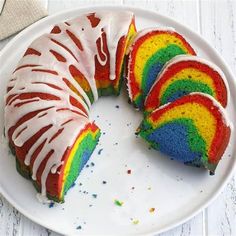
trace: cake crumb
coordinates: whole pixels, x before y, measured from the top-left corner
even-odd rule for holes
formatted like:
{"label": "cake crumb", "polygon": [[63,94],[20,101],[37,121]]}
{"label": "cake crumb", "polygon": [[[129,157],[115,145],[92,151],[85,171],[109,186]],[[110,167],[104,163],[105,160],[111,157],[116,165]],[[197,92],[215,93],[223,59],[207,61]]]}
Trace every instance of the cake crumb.
{"label": "cake crumb", "polygon": [[131,174],[131,169],[129,169],[128,171],[127,169],[127,174]]}
{"label": "cake crumb", "polygon": [[148,190],[151,190],[151,187],[148,187]]}
{"label": "cake crumb", "polygon": [[91,195],[95,198],[97,198],[97,194],[93,194]]}
{"label": "cake crumb", "polygon": [[80,229],[79,230],[83,228],[81,226],[77,226],[79,227],[76,227],[76,229]]}
{"label": "cake crumb", "polygon": [[149,211],[151,213],[153,213],[155,210],[155,208],[150,208]]}
{"label": "cake crumb", "polygon": [[118,200],[114,200],[115,205],[120,206],[120,208],[123,204],[123,202]]}
{"label": "cake crumb", "polygon": [[54,205],[54,202],[50,202],[49,207],[50,208],[54,207],[55,203]]}
{"label": "cake crumb", "polygon": [[103,150],[103,148],[101,148],[100,150],[99,148],[98,155],[101,155],[101,153]]}
{"label": "cake crumb", "polygon": [[119,109],[119,105],[114,106],[118,109]]}
{"label": "cake crumb", "polygon": [[91,162],[91,166],[94,166],[95,165],[94,162]]}
{"label": "cake crumb", "polygon": [[133,220],[133,224],[135,225],[139,224],[139,220]]}
{"label": "cake crumb", "polygon": [[106,181],[102,181],[102,184],[106,184],[107,182]]}

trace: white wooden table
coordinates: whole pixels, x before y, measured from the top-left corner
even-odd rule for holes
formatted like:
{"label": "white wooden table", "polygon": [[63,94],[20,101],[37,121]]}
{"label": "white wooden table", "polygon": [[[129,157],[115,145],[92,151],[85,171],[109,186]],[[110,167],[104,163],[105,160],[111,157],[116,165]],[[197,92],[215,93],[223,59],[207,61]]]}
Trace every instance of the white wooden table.
{"label": "white wooden table", "polygon": [[[227,62],[236,76],[236,1],[217,0],[213,1],[199,0],[194,1],[182,0],[130,0],[43,0],[47,8],[50,15],[51,14],[67,9],[84,6],[106,4],[122,4],[142,7],[155,10],[162,14],[169,16],[187,25],[194,30],[198,32],[212,44],[217,49]],[[224,190],[216,200],[206,209],[186,223],[167,232],[161,235],[215,235],[236,235],[236,173],[235,176],[227,185]],[[10,235],[23,236],[30,236],[59,235],[45,228],[34,223],[25,217],[15,209],[0,195],[0,236]],[[0,42],[0,50],[13,38],[11,37]]]}

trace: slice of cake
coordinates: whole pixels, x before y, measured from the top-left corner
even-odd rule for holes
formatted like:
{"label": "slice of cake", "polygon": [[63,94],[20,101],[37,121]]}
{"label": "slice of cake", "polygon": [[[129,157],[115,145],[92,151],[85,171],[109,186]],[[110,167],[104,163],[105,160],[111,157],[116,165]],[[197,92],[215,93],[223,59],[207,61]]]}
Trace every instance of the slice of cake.
{"label": "slice of cake", "polygon": [[[78,176],[89,159],[97,144],[100,134],[99,128],[93,123],[88,123],[81,127],[81,120],[75,121],[68,121],[63,124],[60,129],[51,133],[49,128],[48,132],[44,132],[37,133],[32,137],[21,147],[16,147],[13,149],[17,156],[16,161],[17,171],[23,176],[32,180],[35,187],[40,193],[36,195],[41,203],[46,203],[51,200],[58,202],[64,202],[64,196],[76,180]],[[70,145],[63,143],[65,136],[67,141],[75,140],[75,142]],[[57,153],[53,150],[54,145],[58,145],[62,147],[57,149]],[[74,130],[79,132],[78,136],[74,138]],[[50,152],[46,152],[47,146],[51,146]],[[33,143],[38,137],[37,143]],[[41,134],[43,138],[38,138]],[[80,131],[76,127],[80,127]],[[49,138],[46,138],[47,134]]]}
{"label": "slice of cake", "polygon": [[223,108],[213,97],[202,93],[193,93],[180,98],[171,103],[165,104],[146,116],[139,127],[138,132],[142,138],[146,140],[152,147],[170,156],[174,159],[190,165],[208,168],[213,174],[228,144],[230,136],[230,127]]}
{"label": "slice of cake", "polygon": [[222,107],[226,107],[227,103],[227,98],[228,84],[224,74],[219,67],[205,59],[200,58],[196,56],[182,55],[175,57],[166,64],[153,85],[145,101],[145,111],[150,112],[162,105],[175,100],[179,98],[192,92],[200,92],[208,94],[212,96],[221,103]]}
{"label": "slice of cake", "polygon": [[128,50],[127,83],[129,95],[131,101],[137,108],[142,109],[143,107],[145,98],[165,63],[171,59],[175,56],[181,54],[190,54],[195,55],[195,51],[193,49],[183,36],[178,33],[172,29],[164,29],[153,28],[149,29],[146,29],[138,32],[130,46]]}

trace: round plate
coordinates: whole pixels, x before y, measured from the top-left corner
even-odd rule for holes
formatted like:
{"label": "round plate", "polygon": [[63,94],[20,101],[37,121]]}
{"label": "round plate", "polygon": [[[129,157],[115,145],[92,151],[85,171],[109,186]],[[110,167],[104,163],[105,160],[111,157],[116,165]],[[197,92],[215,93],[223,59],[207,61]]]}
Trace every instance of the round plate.
{"label": "round plate", "polygon": [[[15,207],[26,216],[32,220],[48,228],[63,234],[125,234],[150,234],[163,232],[189,219],[205,207],[216,197],[232,174],[235,163],[235,144],[235,133],[232,132],[230,143],[216,171],[215,176],[210,176],[207,171],[200,169],[186,166],[180,163],[173,161],[156,151],[150,150],[145,142],[133,135],[142,118],[142,114],[131,107],[127,101],[127,96],[124,91],[118,98],[110,97],[101,99],[93,105],[91,118],[95,120],[103,132],[100,141],[89,162],[88,167],[83,170],[75,185],[68,193],[63,204],[57,204],[50,206],[39,203],[36,198],[36,192],[31,182],[20,176],[16,171],[14,158],[10,153],[5,139],[1,138],[0,157],[0,190],[4,197]],[[201,37],[186,27],[171,19],[151,11],[128,7],[119,7],[103,6],[71,10],[45,18],[24,30],[9,43],[1,53],[0,58],[1,63],[0,110],[0,120],[3,121],[4,101],[4,95],[7,82],[18,61],[31,41],[43,33],[48,32],[54,24],[84,13],[93,12],[101,9],[112,10],[130,10],[135,13],[137,24],[137,29],[156,26],[172,27],[185,36],[199,55],[210,60],[218,65],[225,73],[229,83],[231,96],[227,111],[231,120],[236,120],[235,108],[236,94],[236,88],[232,73],[217,52]],[[123,202],[122,206],[115,205],[114,200]],[[0,122],[0,128],[3,138],[3,122]],[[150,208],[155,208],[154,212],[149,212]]]}

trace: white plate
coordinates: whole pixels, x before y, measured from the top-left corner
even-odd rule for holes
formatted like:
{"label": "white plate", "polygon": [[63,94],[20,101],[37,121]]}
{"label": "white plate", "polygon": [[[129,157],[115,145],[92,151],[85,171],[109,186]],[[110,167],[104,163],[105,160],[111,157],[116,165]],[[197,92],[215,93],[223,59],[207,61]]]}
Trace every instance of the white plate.
{"label": "white plate", "polygon": [[[140,139],[135,137],[134,132],[142,118],[141,114],[133,109],[127,102],[127,96],[124,92],[119,98],[102,98],[92,107],[92,116],[105,133],[102,137],[90,161],[90,167],[84,169],[77,181],[76,186],[70,190],[65,199],[65,204],[57,204],[52,207],[40,204],[36,199],[36,192],[31,183],[16,172],[14,158],[9,152],[6,142],[2,138],[0,153],[0,191],[7,200],[28,218],[46,227],[63,234],[133,234],[150,234],[163,232],[187,220],[209,204],[217,195],[232,175],[235,164],[235,145],[229,145],[225,154],[217,169],[215,176],[209,176],[207,172],[203,170],[182,165],[165,157],[158,152],[149,150],[146,144]],[[171,19],[151,11],[128,7],[110,7],[94,7],[67,11],[44,19],[26,29],[11,41],[1,53],[0,58],[1,71],[0,76],[1,80],[0,93],[0,119],[3,120],[3,99],[7,82],[18,61],[32,40],[43,33],[49,31],[53,24],[86,12],[91,12],[102,8],[112,10],[129,9],[135,13],[138,29],[153,26],[168,26],[173,27],[188,39],[199,55],[216,63],[225,73],[230,86],[231,98],[227,109],[231,120],[236,120],[235,108],[236,94],[236,86],[231,72],[217,52],[201,37],[189,29]],[[114,198],[124,202],[123,206],[119,207],[114,204]],[[235,133],[233,132],[231,137],[230,144],[235,143]],[[0,122],[0,130],[3,135],[3,122]],[[154,213],[148,212],[151,207],[156,208]],[[133,220],[138,220],[139,224],[133,224]],[[131,169],[131,174],[127,174],[127,169]],[[96,199],[92,194],[98,194]],[[100,156],[97,152],[102,149]],[[108,182],[104,185],[102,181]],[[91,166],[91,162],[96,164]]]}

